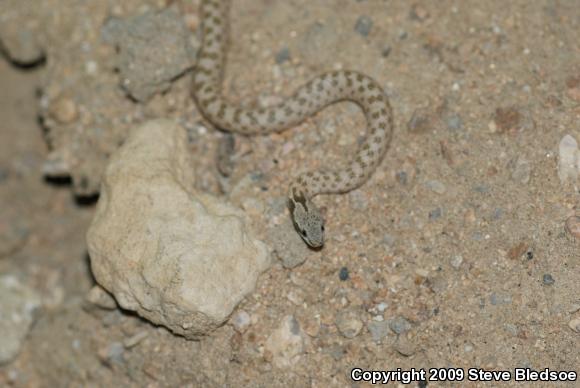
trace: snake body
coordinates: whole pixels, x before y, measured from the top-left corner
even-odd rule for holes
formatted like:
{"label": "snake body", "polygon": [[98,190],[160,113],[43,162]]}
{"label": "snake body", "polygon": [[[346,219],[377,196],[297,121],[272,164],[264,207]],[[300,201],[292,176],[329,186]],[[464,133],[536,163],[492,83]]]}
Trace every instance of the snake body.
{"label": "snake body", "polygon": [[324,244],[324,220],[319,210],[312,202],[312,198],[318,194],[341,193],[347,192],[362,185],[378,166],[391,140],[393,128],[392,112],[388,99],[379,84],[367,75],[354,71],[344,70],[328,72],[318,76],[296,90],[294,94],[279,104],[268,108],[256,109],[244,109],[228,102],[221,94],[221,87],[228,30],[229,0],[201,0],[202,43],[194,75],[193,95],[201,112],[208,120],[221,129],[245,135],[256,135],[278,132],[297,125],[329,104],[344,100],[353,101],[361,107],[368,123],[366,138],[359,147],[355,156],[345,168],[337,170],[321,170],[306,172],[298,176],[289,186],[288,205],[296,231],[310,247],[318,248]]}

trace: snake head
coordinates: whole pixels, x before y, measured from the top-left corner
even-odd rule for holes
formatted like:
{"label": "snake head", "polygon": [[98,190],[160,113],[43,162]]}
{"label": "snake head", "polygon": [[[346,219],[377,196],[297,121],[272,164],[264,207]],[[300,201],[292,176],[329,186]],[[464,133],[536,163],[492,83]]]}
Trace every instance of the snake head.
{"label": "snake head", "polygon": [[302,239],[312,248],[319,248],[323,246],[324,242],[324,220],[318,208],[309,200],[302,195],[297,195],[295,194],[290,197],[288,202],[294,226]]}

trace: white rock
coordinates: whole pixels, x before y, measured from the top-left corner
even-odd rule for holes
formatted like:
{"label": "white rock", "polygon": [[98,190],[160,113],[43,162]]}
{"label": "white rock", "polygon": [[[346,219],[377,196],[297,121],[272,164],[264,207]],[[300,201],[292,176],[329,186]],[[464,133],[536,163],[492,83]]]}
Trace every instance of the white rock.
{"label": "white rock", "polygon": [[571,135],[565,135],[561,140],[559,146],[558,175],[562,183],[569,181],[575,182],[578,176],[578,172],[580,168],[580,161],[577,141]]}
{"label": "white rock", "polygon": [[11,361],[18,355],[24,339],[28,333],[34,319],[34,312],[40,307],[41,301],[40,297],[35,291],[20,283],[14,276],[9,275],[0,276],[0,366]]}
{"label": "white rock", "polygon": [[299,324],[294,316],[290,315],[284,318],[278,328],[270,335],[265,344],[265,349],[273,364],[279,368],[286,368],[294,364],[305,350],[305,341]]}
{"label": "white rock", "polygon": [[235,330],[241,333],[244,333],[250,325],[251,323],[251,318],[249,314],[245,311],[243,310],[239,310],[232,316],[231,321],[233,326]]}
{"label": "white rock", "polygon": [[212,196],[193,191],[193,170],[185,130],[169,120],[155,120],[134,129],[124,144],[111,158],[104,175],[100,197],[95,216],[87,234],[87,240],[93,273],[99,285],[113,295],[121,307],[137,312],[140,316],[188,338],[195,338],[205,334],[223,323],[243,297],[254,289],[258,275],[268,267],[269,261],[266,246],[255,238],[242,211]]}

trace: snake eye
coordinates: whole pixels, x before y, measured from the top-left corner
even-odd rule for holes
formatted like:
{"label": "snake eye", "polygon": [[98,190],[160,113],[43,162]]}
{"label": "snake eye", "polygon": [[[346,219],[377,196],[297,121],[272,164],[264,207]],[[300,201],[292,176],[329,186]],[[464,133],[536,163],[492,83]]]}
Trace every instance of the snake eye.
{"label": "snake eye", "polygon": [[325,230],[325,228],[323,224],[321,227],[321,231],[324,232]]}
{"label": "snake eye", "polygon": [[306,237],[307,235],[306,231],[304,230],[302,230],[301,233],[303,237]]}

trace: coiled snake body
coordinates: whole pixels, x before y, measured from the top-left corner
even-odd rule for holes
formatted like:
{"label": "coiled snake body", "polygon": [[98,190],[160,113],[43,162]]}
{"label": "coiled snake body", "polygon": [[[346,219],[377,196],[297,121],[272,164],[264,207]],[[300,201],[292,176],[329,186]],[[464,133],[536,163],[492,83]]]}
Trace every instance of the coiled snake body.
{"label": "coiled snake body", "polygon": [[203,41],[194,75],[193,94],[200,110],[208,120],[221,129],[245,135],[255,135],[281,131],[298,124],[328,105],[343,100],[353,101],[362,108],[368,124],[366,137],[354,157],[344,169],[311,171],[299,175],[289,186],[288,205],[295,228],[309,246],[317,248],[324,244],[324,220],[319,210],[312,202],[312,198],[318,194],[339,193],[347,192],[363,184],[379,164],[391,140],[393,125],[392,112],[387,97],[378,83],[370,77],[355,71],[342,70],[325,73],[316,77],[298,89],[293,95],[277,105],[261,109],[243,109],[228,102],[221,94],[221,86],[228,28],[229,0],[201,0],[201,8]]}

